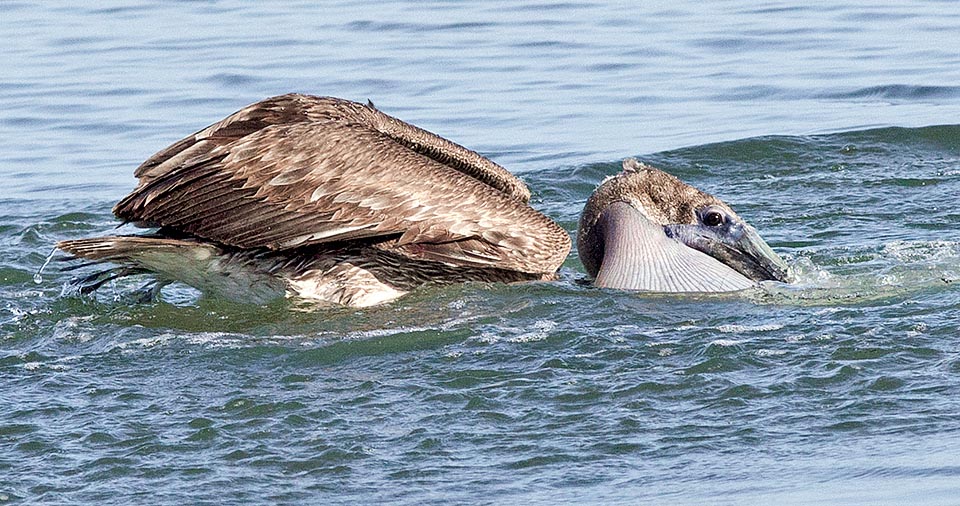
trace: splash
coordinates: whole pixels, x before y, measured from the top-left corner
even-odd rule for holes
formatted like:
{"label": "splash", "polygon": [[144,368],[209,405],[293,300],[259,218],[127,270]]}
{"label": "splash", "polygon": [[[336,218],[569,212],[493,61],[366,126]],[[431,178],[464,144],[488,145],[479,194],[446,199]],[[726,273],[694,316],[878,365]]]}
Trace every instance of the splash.
{"label": "splash", "polygon": [[58,248],[54,247],[51,251],[46,258],[44,262],[38,270],[33,276],[33,280],[35,284],[42,284],[43,280],[42,274],[43,270],[47,267],[52,260]]}
{"label": "splash", "polygon": [[875,248],[836,248],[819,251],[817,260],[807,257],[792,259],[790,268],[796,282],[788,284],[762,282],[760,289],[748,295],[758,302],[783,303],[805,305],[836,304],[854,304],[908,296],[930,290],[939,290],[955,286],[960,279],[960,243],[947,241],[894,241]]}

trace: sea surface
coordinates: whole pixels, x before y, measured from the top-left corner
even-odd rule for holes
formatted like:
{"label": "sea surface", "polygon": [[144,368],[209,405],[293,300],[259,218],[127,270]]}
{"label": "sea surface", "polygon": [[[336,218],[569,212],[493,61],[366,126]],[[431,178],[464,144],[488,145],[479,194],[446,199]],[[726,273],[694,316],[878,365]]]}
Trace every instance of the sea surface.
{"label": "sea surface", "polygon": [[[957,505],[960,496],[960,4],[947,0],[797,2],[744,0],[648,2],[451,0],[288,2],[102,0],[96,1],[0,2],[0,461],[0,504],[356,504]],[[57,240],[107,234],[117,225],[110,207],[136,185],[132,169],[154,152],[256,100],[292,91],[374,102],[379,109],[481,152],[521,176],[534,192],[533,204],[575,234],[580,208],[597,183],[633,155],[731,203],[790,264],[797,281],[724,296],[648,295],[591,288],[574,251],[554,283],[430,287],[379,308],[311,311],[288,301],[260,307],[205,298],[186,286],[169,286],[153,304],[132,300],[128,281],[106,286],[97,296],[79,297],[64,289],[73,275],[53,262],[37,275]]]}

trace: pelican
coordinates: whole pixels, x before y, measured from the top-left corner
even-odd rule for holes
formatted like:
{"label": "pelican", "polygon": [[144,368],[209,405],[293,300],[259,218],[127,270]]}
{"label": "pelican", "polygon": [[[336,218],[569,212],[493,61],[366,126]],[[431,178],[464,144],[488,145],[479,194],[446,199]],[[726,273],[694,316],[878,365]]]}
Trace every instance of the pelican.
{"label": "pelican", "polygon": [[[423,285],[472,281],[511,282],[553,279],[571,249],[571,238],[560,226],[528,205],[530,192],[523,182],[500,166],[477,153],[377,110],[374,104],[289,93],[255,103],[151,156],[136,169],[137,187],[112,208],[118,219],[157,230],[144,235],[121,235],[61,241],[58,248],[76,257],[119,265],[79,280],[81,293],[92,291],[113,278],[151,272],[156,278],[144,293],[153,298],[165,284],[178,280],[211,295],[244,302],[265,303],[283,296],[359,308],[389,302]],[[741,290],[765,279],[786,280],[784,262],[726,204],[664,173],[628,158],[622,173],[603,182],[590,198],[581,218],[578,239],[581,260],[597,286],[632,290],[708,292]]]}
{"label": "pelican", "polygon": [[588,199],[579,221],[578,252],[585,269],[598,287],[659,292],[723,292],[743,290],[765,280],[788,281],[788,267],[749,224],[744,221],[726,204],[715,197],[686,184],[669,174],[628,157],[622,164],[622,172],[603,181]]}
{"label": "pelican", "polygon": [[59,241],[58,248],[78,257],[120,265],[81,280],[81,292],[92,291],[111,278],[145,272],[156,274],[157,282],[148,292],[155,296],[163,285],[178,280],[210,294],[244,302],[263,303],[284,296],[357,307],[371,306],[392,300],[423,284],[471,281],[506,282],[553,279],[572,247],[570,237],[559,225],[527,205],[531,194],[523,182],[500,166],[473,151],[378,111],[374,106],[328,97],[288,94],[257,102],[151,156],[134,171],[140,184],[112,209],[120,220],[158,229],[154,234]]}

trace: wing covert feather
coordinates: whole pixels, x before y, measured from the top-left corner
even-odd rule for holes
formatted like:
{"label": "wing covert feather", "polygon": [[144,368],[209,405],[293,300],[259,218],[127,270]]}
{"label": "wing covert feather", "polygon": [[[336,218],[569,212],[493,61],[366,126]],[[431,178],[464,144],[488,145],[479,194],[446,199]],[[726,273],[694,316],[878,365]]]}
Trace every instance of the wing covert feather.
{"label": "wing covert feather", "polygon": [[[299,95],[273,98],[247,108],[151,157],[136,171],[142,180],[136,190],[115,206],[115,213],[123,219],[169,227],[227,245],[245,248],[263,247],[275,250],[369,238],[382,241],[379,246],[407,256],[467,266],[500,268],[529,272],[555,272],[570,249],[569,236],[559,226],[524,203],[522,192],[508,191],[477,178],[456,167],[445,164],[443,157],[432,157],[350,115],[341,113],[334,121],[289,105],[289,100],[306,100]],[[367,107],[340,100],[352,107]]]}

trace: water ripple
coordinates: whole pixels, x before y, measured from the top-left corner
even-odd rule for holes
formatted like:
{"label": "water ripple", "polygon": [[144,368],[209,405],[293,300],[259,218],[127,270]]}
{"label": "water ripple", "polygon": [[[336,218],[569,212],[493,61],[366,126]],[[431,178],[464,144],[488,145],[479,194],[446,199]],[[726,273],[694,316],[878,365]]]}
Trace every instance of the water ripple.
{"label": "water ripple", "polygon": [[[0,2],[6,74],[0,76],[0,360],[0,502],[84,504],[167,504],[388,503],[403,504],[714,503],[898,503],[953,504],[958,473],[957,403],[960,254],[955,200],[960,191],[960,98],[952,40],[958,16],[942,3],[909,1],[891,5],[679,2],[664,8],[609,3],[540,1],[520,3],[380,2],[375,9],[355,1],[272,5],[234,2],[142,3],[119,0],[106,4]],[[730,297],[667,297],[595,289],[578,282],[585,276],[574,252],[555,283],[428,288],[382,308],[321,311],[288,302],[254,308],[206,298],[184,286],[169,286],[158,303],[136,304],[123,297],[139,283],[117,283],[94,298],[61,293],[71,274],[48,267],[39,286],[32,281],[55,240],[116,232],[110,206],[135,185],[132,169],[156,150],[260,98],[291,91],[373,100],[380,108],[489,155],[523,177],[534,192],[533,204],[573,234],[586,196],[628,156],[638,156],[730,202],[789,261],[798,281]]]}

